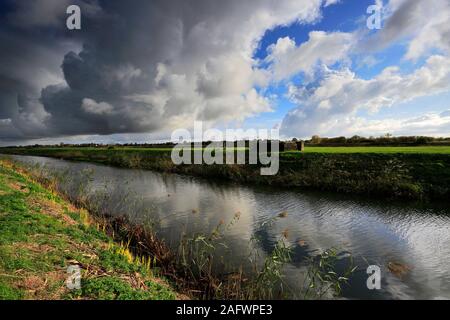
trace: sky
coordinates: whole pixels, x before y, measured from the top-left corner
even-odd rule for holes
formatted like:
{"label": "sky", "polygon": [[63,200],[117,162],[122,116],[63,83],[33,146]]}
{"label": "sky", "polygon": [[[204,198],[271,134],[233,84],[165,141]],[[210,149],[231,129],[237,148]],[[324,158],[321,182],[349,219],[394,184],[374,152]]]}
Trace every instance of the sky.
{"label": "sky", "polygon": [[[283,138],[321,136],[354,136],[409,135],[450,136],[450,0],[183,0],[138,0],[130,2],[113,0],[3,0],[0,5],[0,145],[47,143],[116,143],[165,141],[175,129],[191,129],[196,121],[202,121],[205,128],[279,129]],[[67,7],[73,3],[81,7],[81,30],[67,30]],[[366,9],[375,4],[380,10],[380,29],[368,29],[367,20],[372,15]]]}

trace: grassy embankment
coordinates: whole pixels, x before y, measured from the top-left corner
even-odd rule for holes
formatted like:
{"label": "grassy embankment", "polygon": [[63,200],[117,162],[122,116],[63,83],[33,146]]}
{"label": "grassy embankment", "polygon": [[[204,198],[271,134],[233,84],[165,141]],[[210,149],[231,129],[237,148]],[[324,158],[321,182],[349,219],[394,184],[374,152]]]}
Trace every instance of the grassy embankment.
{"label": "grassy embankment", "polygon": [[[85,210],[79,210],[56,195],[35,182],[28,176],[15,170],[6,162],[0,162],[0,299],[131,299],[135,300],[160,299],[176,299],[177,295],[165,281],[154,276],[149,260],[136,258],[126,247],[115,243],[89,215]],[[65,284],[69,276],[67,269],[69,265],[78,265],[82,271],[81,290],[69,290]]]}
{"label": "grassy embankment", "polygon": [[260,176],[260,165],[174,165],[170,159],[171,149],[152,149],[125,147],[105,148],[0,148],[0,153],[44,156],[77,161],[87,161],[128,168],[138,168],[199,176],[208,178],[225,179],[243,183],[305,188],[393,198],[399,197],[417,200],[446,199],[450,196],[450,147],[424,146],[426,147],[308,147],[305,153],[293,152],[280,152],[280,170],[276,176]]}

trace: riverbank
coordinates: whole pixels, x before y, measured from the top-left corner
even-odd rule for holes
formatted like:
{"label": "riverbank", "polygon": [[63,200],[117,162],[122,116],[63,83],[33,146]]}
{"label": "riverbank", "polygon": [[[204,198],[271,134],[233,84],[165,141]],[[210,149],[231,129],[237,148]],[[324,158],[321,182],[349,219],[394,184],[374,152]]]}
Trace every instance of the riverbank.
{"label": "riverbank", "polygon": [[[21,299],[46,300],[77,299],[160,300],[170,300],[186,297],[176,293],[169,283],[156,275],[149,260],[138,258],[124,245],[117,244],[85,210],[80,210],[31,179],[25,172],[21,172],[10,163],[1,161],[0,166],[0,299],[12,300]],[[76,290],[76,279],[72,283],[73,290],[69,289],[66,283],[71,275],[67,271],[69,266],[81,271],[81,288]]]}
{"label": "riverbank", "polygon": [[269,185],[290,188],[299,188],[391,198],[403,198],[415,200],[446,200],[450,195],[450,155],[445,152],[423,153],[420,148],[416,153],[412,151],[395,153],[391,149],[387,154],[381,151],[377,152],[340,153],[322,152],[286,152],[280,153],[280,170],[276,176],[260,176],[260,165],[174,165],[170,159],[171,149],[158,149],[125,147],[103,148],[80,148],[64,147],[38,148],[6,148],[0,149],[0,153],[22,155],[45,156],[68,160],[85,161],[126,168],[136,168],[183,174],[207,178],[232,180],[239,183]]}

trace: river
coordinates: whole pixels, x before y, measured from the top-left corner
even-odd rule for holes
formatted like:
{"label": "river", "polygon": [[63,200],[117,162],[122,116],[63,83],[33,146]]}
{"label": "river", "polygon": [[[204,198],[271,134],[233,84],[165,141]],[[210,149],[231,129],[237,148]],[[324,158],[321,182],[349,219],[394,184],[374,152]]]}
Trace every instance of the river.
{"label": "river", "polygon": [[[227,245],[228,263],[235,265],[243,265],[247,263],[252,238],[256,235],[261,239],[257,249],[266,254],[270,251],[282,233],[293,247],[293,260],[284,268],[285,280],[294,291],[301,286],[302,278],[311,258],[329,248],[337,248],[342,251],[351,253],[358,268],[343,291],[342,297],[352,299],[439,299],[450,298],[450,205],[446,204],[421,204],[356,197],[344,195],[255,186],[246,186],[224,182],[212,182],[191,177],[140,170],[114,168],[90,163],[74,162],[42,157],[13,156],[15,160],[44,166],[52,171],[65,171],[69,178],[65,183],[69,186],[89,172],[91,183],[88,193],[104,189],[109,195],[107,199],[112,214],[128,214],[133,220],[146,223],[146,219],[158,218],[158,233],[169,245],[176,245],[182,233],[209,232],[222,221],[228,223],[239,212],[240,218],[225,235],[224,241]],[[381,290],[369,290],[366,284],[367,276],[366,269],[369,264],[381,266]],[[390,272],[387,266],[393,262],[409,266],[410,271],[401,277]],[[262,223],[286,211],[287,216],[270,225]],[[123,204],[124,194],[127,199],[127,205]]]}

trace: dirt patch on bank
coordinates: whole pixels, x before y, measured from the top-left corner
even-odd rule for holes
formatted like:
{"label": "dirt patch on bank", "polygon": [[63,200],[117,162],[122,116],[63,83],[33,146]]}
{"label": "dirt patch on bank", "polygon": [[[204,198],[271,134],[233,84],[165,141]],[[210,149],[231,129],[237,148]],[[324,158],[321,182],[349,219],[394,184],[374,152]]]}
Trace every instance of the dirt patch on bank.
{"label": "dirt patch on bank", "polygon": [[47,300],[59,300],[63,297],[67,290],[65,284],[67,274],[62,270],[44,273],[43,275],[36,275],[32,274],[28,275],[24,275],[22,279],[17,283],[17,287],[25,291],[28,299]]}
{"label": "dirt patch on bank", "polygon": [[9,187],[14,190],[17,191],[24,193],[29,193],[30,191],[28,187],[24,184],[19,182],[10,182],[9,184],[8,182],[8,187]]}
{"label": "dirt patch on bank", "polygon": [[77,222],[65,213],[65,210],[63,206],[57,202],[46,199],[33,198],[28,202],[32,210],[39,213],[44,214],[60,219],[66,225],[72,226],[77,224]]}
{"label": "dirt patch on bank", "polygon": [[25,249],[33,253],[37,253],[42,254],[50,252],[54,250],[55,250],[55,248],[51,246],[46,244],[42,244],[25,242],[21,242],[17,243],[14,243],[14,248],[19,249]]}

